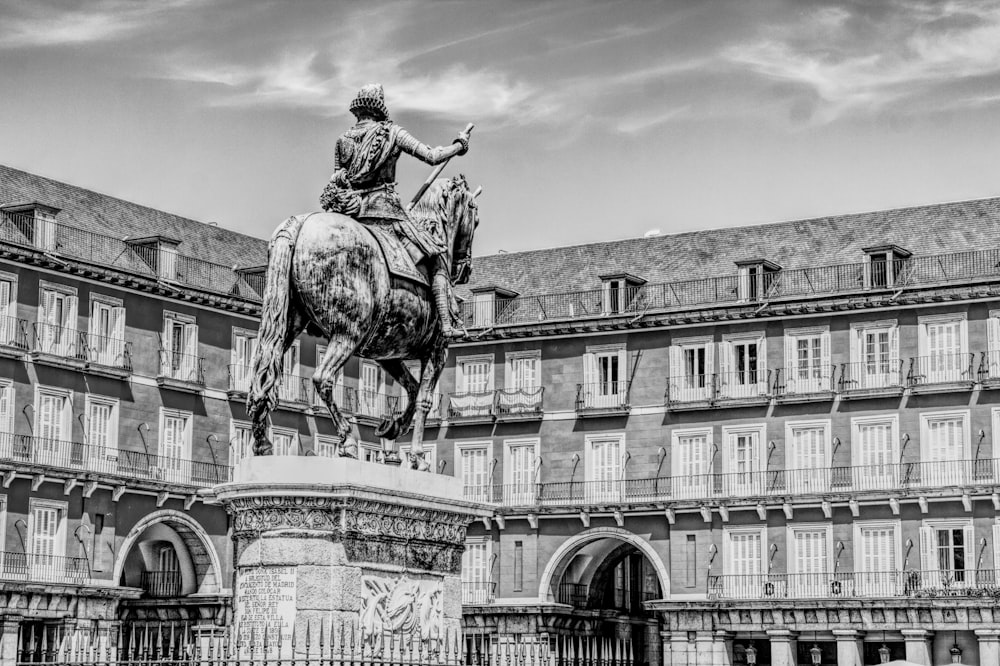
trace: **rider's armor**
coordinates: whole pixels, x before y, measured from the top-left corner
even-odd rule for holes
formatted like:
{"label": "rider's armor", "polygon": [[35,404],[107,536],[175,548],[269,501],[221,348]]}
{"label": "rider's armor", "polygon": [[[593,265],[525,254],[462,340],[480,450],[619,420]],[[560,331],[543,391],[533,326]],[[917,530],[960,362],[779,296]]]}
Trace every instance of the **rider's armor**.
{"label": "rider's armor", "polygon": [[443,256],[446,251],[443,231],[438,220],[420,220],[419,226],[411,220],[395,189],[396,161],[405,152],[430,165],[435,165],[468,150],[467,138],[460,137],[450,146],[432,148],[420,142],[400,126],[389,120],[381,86],[371,85],[363,88],[351,105],[351,110],[359,119],[358,123],[338,138],[335,153],[335,170],[320,200],[325,211],[344,213],[366,224],[391,224],[400,235],[414,246],[416,254],[430,258],[433,267],[432,288],[444,335],[455,335],[451,314],[450,272]]}

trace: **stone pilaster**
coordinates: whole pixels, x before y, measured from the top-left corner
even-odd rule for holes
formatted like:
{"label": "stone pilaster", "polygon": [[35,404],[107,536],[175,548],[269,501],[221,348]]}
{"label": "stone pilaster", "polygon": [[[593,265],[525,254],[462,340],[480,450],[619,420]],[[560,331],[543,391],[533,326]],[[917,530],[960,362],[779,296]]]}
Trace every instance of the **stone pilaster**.
{"label": "stone pilaster", "polygon": [[837,642],[837,666],[864,666],[863,637],[862,633],[854,630],[832,630]]}
{"label": "stone pilaster", "polygon": [[20,616],[9,615],[1,617],[2,623],[0,626],[0,664],[15,664],[18,660],[18,645]]}
{"label": "stone pilaster", "polygon": [[995,664],[1000,664],[1000,629],[978,629],[974,631],[978,641],[979,651],[979,663],[982,665]]}
{"label": "stone pilaster", "polygon": [[688,636],[686,631],[671,632],[670,649],[671,660],[670,662],[671,666],[689,666],[691,654],[693,647],[688,640]]}
{"label": "stone pilaster", "polygon": [[906,654],[906,660],[924,666],[932,666],[932,647],[931,643],[934,632],[920,629],[902,629],[901,632],[904,638]]}
{"label": "stone pilaster", "polygon": [[771,666],[796,666],[797,662],[796,657],[797,644],[795,634],[788,630],[767,630],[767,634],[769,638],[771,651]]}

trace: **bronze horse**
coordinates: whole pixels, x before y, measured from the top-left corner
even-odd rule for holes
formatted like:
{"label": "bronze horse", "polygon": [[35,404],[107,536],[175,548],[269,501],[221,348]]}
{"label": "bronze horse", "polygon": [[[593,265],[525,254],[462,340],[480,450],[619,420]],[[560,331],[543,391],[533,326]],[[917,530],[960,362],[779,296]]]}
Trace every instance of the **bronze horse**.
{"label": "bronze horse", "polygon": [[[272,234],[257,351],[253,360],[247,411],[252,420],[255,455],[270,455],[273,449],[268,437],[269,413],[276,408],[285,352],[304,329],[330,342],[311,379],[330,413],[341,441],[340,454],[351,456],[358,448],[350,433],[351,427],[334,400],[336,374],[352,355],[377,361],[407,392],[408,402],[405,411],[381,423],[375,434],[395,440],[412,426],[411,467],[425,470],[422,441],[426,416],[447,356],[447,339],[443,336],[429,287],[391,275],[377,243],[358,221],[337,213],[315,213],[289,219]],[[444,232],[454,283],[468,281],[472,239],[479,219],[475,198],[463,176],[436,180],[410,213],[415,220],[437,217]],[[420,378],[415,378],[402,361],[420,360]]]}

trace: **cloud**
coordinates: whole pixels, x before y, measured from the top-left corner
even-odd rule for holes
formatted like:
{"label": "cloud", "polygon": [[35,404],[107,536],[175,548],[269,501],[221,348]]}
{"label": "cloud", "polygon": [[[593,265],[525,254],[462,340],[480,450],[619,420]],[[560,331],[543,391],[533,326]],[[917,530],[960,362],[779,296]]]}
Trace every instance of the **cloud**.
{"label": "cloud", "polygon": [[[889,10],[876,16],[859,10],[853,14],[844,7],[825,7],[806,14],[803,19],[769,28],[760,38],[728,47],[721,54],[723,62],[765,78],[799,87],[810,101],[799,100],[793,104],[801,109],[804,103],[814,104],[813,122],[828,122],[847,114],[878,112],[885,109],[908,111],[906,102],[941,87],[954,86],[956,82],[1000,73],[1000,3],[951,2],[898,2],[889,4]],[[941,108],[963,104],[961,98],[940,99],[937,104]]]}

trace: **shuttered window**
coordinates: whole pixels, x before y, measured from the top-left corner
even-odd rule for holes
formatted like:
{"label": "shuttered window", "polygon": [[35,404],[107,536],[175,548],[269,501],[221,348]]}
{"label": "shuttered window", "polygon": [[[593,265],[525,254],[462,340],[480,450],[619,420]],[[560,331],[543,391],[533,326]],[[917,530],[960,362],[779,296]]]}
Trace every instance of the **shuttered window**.
{"label": "shuttered window", "polygon": [[478,360],[474,361],[463,361],[461,364],[461,372],[460,374],[461,384],[459,392],[478,393],[483,393],[492,391],[493,374],[492,369],[492,363],[488,361]]}
{"label": "shuttered window", "polygon": [[459,460],[461,477],[463,481],[464,494],[466,498],[484,501],[488,498],[489,474],[489,468],[488,451],[486,446],[479,447],[464,447],[459,450],[460,456]]}
{"label": "shuttered window", "polygon": [[893,486],[898,475],[898,468],[894,443],[895,432],[894,422],[889,420],[881,422],[866,421],[855,424],[855,445],[852,453],[854,466],[858,468],[855,474],[859,489],[881,489]]}
{"label": "shuttered window", "polygon": [[761,531],[733,531],[728,533],[727,548],[725,560],[727,575],[758,575],[763,571],[762,562],[763,556]]}
{"label": "shuttered window", "polygon": [[675,434],[672,447],[672,467],[671,476],[673,481],[671,490],[675,498],[691,498],[706,497],[708,492],[711,472],[710,465],[710,430],[697,433]]}
{"label": "shuttered window", "polygon": [[518,356],[510,359],[510,369],[509,384],[508,388],[522,390],[532,390],[540,387],[540,371],[539,373],[540,360],[538,356]]}
{"label": "shuttered window", "polygon": [[91,356],[91,362],[114,367],[120,366],[124,363],[125,313],[124,307],[99,300],[92,300],[88,345]]}
{"label": "shuttered window", "polygon": [[274,450],[274,455],[289,456],[298,454],[298,435],[295,431],[282,429],[272,428],[271,435],[271,439]]}
{"label": "shuttered window", "polygon": [[232,390],[245,392],[249,391],[250,377],[250,369],[257,344],[257,336],[248,332],[236,331],[233,336],[233,346],[231,352],[231,364]]}
{"label": "shuttered window", "polygon": [[88,396],[86,424],[87,428],[87,443],[92,449],[91,453],[95,455],[115,455],[117,451],[117,401],[110,399]]}
{"label": "shuttered window", "polygon": [[53,504],[40,502],[31,502],[28,546],[31,554],[37,558],[34,563],[45,563],[47,558],[54,556],[60,557],[65,556],[65,533],[64,529],[65,513],[64,509]]}
{"label": "shuttered window", "polygon": [[37,340],[41,351],[48,354],[69,357],[76,356],[76,326],[78,310],[78,300],[76,295],[52,289],[43,289],[41,295],[41,308],[39,312],[39,328]]}
{"label": "shuttered window", "polygon": [[171,313],[165,315],[163,331],[161,335],[161,374],[184,381],[198,381],[197,369],[198,363],[198,326],[193,320],[182,318]]}
{"label": "shuttered window", "polygon": [[805,393],[830,390],[832,386],[830,381],[831,375],[830,336],[828,331],[814,331],[797,333],[791,330],[785,337],[785,366],[783,380],[786,393]]}
{"label": "shuttered window", "polygon": [[243,460],[253,455],[253,437],[250,424],[236,421],[231,421],[230,445],[229,449],[230,461],[230,465],[237,465]]}

